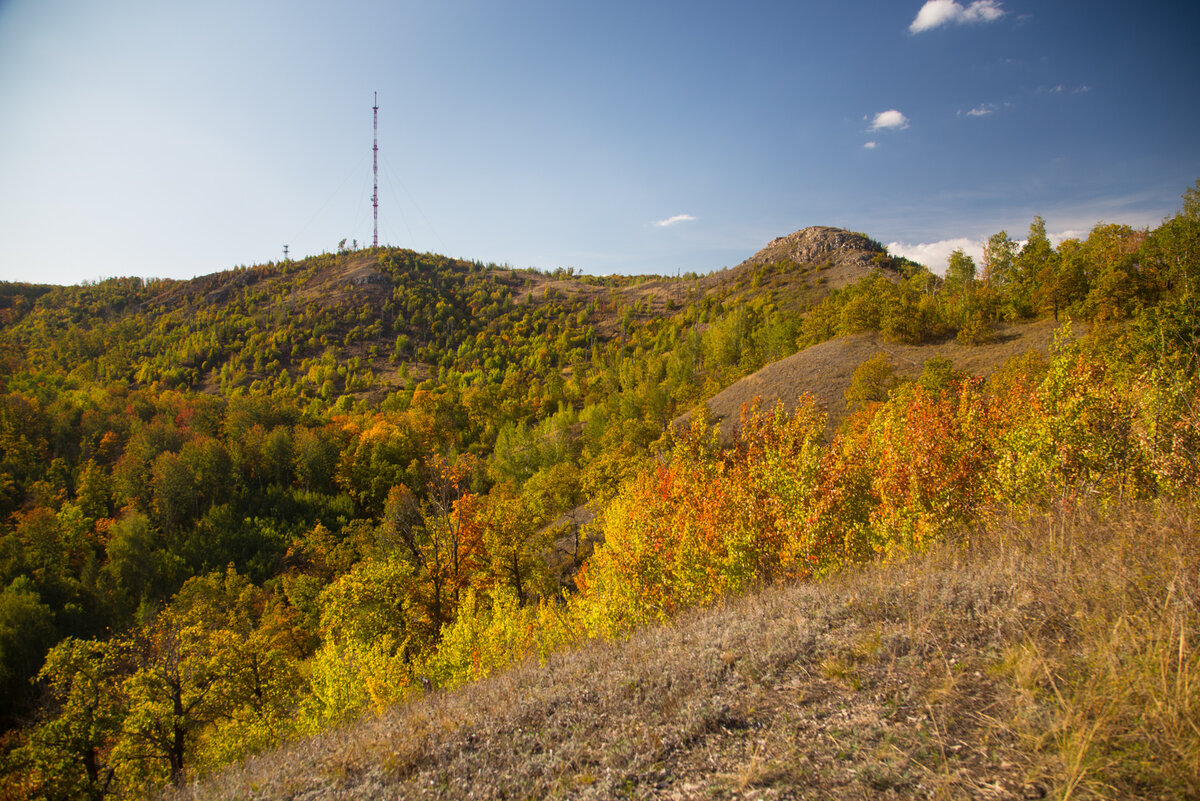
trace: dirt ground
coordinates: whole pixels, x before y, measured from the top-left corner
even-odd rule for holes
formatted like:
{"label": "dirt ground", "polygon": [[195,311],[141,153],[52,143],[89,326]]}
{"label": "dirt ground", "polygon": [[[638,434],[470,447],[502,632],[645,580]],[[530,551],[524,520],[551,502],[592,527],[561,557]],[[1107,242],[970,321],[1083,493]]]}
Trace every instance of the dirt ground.
{"label": "dirt ground", "polygon": [[[884,352],[899,376],[911,377],[919,375],[926,360],[935,356],[948,357],[960,371],[985,377],[1010,358],[1034,350],[1047,354],[1053,342],[1056,325],[1051,319],[1035,323],[1002,326],[993,343],[974,346],[961,345],[952,338],[940,343],[909,345],[886,342],[877,334],[861,334],[833,339],[813,346],[767,366],[711,397],[707,402],[710,415],[721,424],[723,437],[728,439],[739,419],[742,406],[758,397],[766,410],[781,402],[789,410],[794,409],[798,398],[805,393],[812,395],[828,413],[828,431],[834,430],[846,415],[845,392],[857,367],[877,354]],[[676,423],[685,422],[690,415],[683,415]]]}

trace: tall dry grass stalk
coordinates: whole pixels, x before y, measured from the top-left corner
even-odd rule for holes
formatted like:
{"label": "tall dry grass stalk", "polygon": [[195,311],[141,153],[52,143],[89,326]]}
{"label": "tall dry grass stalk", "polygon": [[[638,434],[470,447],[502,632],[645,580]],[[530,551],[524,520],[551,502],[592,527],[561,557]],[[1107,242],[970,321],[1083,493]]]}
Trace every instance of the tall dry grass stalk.
{"label": "tall dry grass stalk", "polygon": [[1200,614],[1200,548],[1193,505],[1156,504],[1109,511],[1074,506],[1021,519],[1010,518],[983,535],[983,542],[1003,555],[1024,599],[1042,607],[1038,615],[1012,613],[1022,632],[1010,648],[1004,666],[1012,679],[1010,706],[1000,724],[1016,733],[1038,771],[1051,777],[1059,798],[1200,797]]}
{"label": "tall dry grass stalk", "polygon": [[1006,511],[951,543],[896,562],[847,569],[819,583],[775,587],[633,633],[627,641],[585,643],[451,691],[433,693],[357,723],[281,749],[176,792],[181,798],[776,798],[1183,799],[1200,797],[1200,558],[1195,503],[1113,507],[1066,504],[1016,515]]}

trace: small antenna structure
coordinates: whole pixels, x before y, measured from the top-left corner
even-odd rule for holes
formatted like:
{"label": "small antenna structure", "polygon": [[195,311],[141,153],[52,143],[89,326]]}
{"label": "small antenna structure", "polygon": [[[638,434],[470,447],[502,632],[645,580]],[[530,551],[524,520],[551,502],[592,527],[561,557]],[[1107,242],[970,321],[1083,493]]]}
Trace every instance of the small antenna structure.
{"label": "small antenna structure", "polygon": [[373,192],[372,199],[374,224],[373,239],[373,247],[378,247],[378,165],[378,108],[377,91],[374,95],[373,118],[373,129],[374,133],[373,146]]}

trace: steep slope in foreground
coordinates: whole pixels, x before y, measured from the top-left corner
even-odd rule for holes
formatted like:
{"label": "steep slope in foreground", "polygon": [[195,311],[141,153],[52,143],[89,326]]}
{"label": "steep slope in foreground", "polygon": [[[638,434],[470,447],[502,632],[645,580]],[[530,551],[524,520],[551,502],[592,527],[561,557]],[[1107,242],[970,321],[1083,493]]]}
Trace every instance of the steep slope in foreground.
{"label": "steep slope in foreground", "polygon": [[595,643],[552,657],[543,668],[532,662],[459,690],[428,695],[373,719],[270,753],[198,785],[174,792],[172,798],[347,799],[386,798],[954,798],[1013,799],[1057,796],[1183,798],[1200,791],[1200,743],[1191,731],[1200,713],[1200,658],[1197,654],[1200,560],[1194,507],[1120,510],[1106,517],[1074,508],[1019,524],[1007,518],[973,534],[966,549],[949,548],[892,565],[847,572],[820,584],[776,588],[633,635],[626,643]]}

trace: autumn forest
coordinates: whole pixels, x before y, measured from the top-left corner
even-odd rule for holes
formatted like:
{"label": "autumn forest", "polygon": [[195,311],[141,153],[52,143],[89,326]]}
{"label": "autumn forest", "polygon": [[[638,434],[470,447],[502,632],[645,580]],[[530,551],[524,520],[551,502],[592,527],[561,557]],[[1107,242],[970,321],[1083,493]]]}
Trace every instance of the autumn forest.
{"label": "autumn forest", "polygon": [[[115,278],[70,287],[0,284],[0,762],[6,799],[140,798],[263,750],[593,639],[618,639],[692,609],[774,585],[824,581],[850,565],[885,564],[932,546],[956,543],[988,516],[1085,502],[1106,509],[1133,502],[1193,503],[1200,472],[1200,183],[1184,192],[1181,210],[1150,231],[1101,222],[1086,237],[1053,244],[1040,217],[1026,231],[993,235],[980,265],[959,250],[939,274],[888,253],[865,234],[806,228],[803,250],[772,252],[710,275],[615,277],[525,270],[391,248],[354,250],[237,269],[185,281]],[[857,365],[834,410],[796,387],[746,404],[724,432],[704,402],[769,365],[832,340],[853,337],[922,348],[929,358],[905,371],[883,354]],[[978,376],[960,368],[938,349],[982,350],[1036,324],[1054,327],[1052,344],[1008,357]],[[1178,662],[1197,663],[1194,637]]]}

